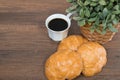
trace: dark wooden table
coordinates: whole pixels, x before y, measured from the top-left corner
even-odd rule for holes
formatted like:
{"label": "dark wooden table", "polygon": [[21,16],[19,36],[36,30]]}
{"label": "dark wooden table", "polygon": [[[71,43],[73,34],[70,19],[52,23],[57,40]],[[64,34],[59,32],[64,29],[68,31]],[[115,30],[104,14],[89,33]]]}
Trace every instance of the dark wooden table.
{"label": "dark wooden table", "polygon": [[[46,18],[50,15],[54,13],[61,13],[66,14],[65,9],[70,5],[64,0],[0,0],[0,80],[47,80],[44,74],[44,65],[47,58],[54,52],[55,52],[59,42],[55,42],[48,38],[48,36],[46,28],[44,23]],[[102,72],[93,77],[86,78],[86,77],[81,76],[75,79],[76,80],[120,80],[120,32],[118,32],[112,41],[104,45],[107,50],[108,56],[108,62],[106,66],[104,68]],[[73,22],[72,20],[72,25],[70,29],[69,34],[80,34],[79,28],[74,20]]]}

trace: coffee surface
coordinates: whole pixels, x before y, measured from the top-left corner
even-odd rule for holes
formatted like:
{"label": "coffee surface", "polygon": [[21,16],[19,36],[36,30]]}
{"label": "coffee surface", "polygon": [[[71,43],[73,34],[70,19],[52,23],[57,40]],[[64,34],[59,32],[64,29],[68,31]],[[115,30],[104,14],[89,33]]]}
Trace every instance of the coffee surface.
{"label": "coffee surface", "polygon": [[68,23],[63,19],[58,18],[51,20],[48,25],[48,27],[54,31],[60,31],[64,30],[68,27]]}

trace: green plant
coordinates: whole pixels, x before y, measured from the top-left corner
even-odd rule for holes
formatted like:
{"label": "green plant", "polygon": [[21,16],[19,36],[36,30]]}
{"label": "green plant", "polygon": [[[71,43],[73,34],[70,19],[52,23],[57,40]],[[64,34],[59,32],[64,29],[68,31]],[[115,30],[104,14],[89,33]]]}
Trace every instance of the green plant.
{"label": "green plant", "polygon": [[[118,24],[120,21],[120,0],[68,0],[66,1],[72,4],[66,11],[69,13],[74,12],[75,10],[76,14],[77,15],[74,15],[73,19],[77,21],[78,25],[83,26],[87,24],[91,25],[90,30],[92,32],[97,31],[98,33],[105,34],[108,29],[113,32],[117,32],[118,31],[115,27],[114,25]],[[102,31],[101,29],[100,27],[102,27]]]}

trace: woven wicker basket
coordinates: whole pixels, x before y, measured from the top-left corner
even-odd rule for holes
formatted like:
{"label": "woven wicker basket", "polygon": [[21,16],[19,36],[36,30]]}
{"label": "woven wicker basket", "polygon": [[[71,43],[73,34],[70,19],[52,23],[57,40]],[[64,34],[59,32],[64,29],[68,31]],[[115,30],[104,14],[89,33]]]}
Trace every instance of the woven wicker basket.
{"label": "woven wicker basket", "polygon": [[[91,27],[88,25],[83,26],[85,27],[80,27],[81,33],[84,34],[82,35],[88,39],[88,40],[97,42],[101,44],[105,44],[106,42],[111,41],[113,37],[115,34],[115,32],[110,32],[112,31],[107,30],[107,33],[104,35],[101,34],[95,31],[94,33],[91,33],[89,29]],[[118,25],[116,25],[117,30],[120,26],[120,22]]]}

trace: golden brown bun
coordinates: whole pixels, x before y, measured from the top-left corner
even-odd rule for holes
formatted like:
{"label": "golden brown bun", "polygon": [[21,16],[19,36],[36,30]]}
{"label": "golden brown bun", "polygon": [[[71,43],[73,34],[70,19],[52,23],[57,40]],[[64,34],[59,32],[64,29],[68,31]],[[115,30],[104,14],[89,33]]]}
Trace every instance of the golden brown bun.
{"label": "golden brown bun", "polygon": [[83,68],[84,66],[82,73],[86,76],[92,76],[101,71],[102,67],[106,64],[107,60],[106,55],[106,51],[103,46],[102,46],[95,42],[88,42],[84,44],[80,47],[79,46],[78,52],[81,56],[83,61]]}
{"label": "golden brown bun", "polygon": [[74,52],[71,50],[60,50],[56,52],[50,56],[46,62],[45,67],[45,73],[48,79],[49,80],[63,80],[67,79],[70,80],[80,75],[83,68],[82,60],[79,54],[75,52]]}
{"label": "golden brown bun", "polygon": [[87,40],[81,36],[77,35],[72,35],[66,38],[61,41],[58,47],[58,51],[59,50],[67,49],[76,51],[78,48],[78,47],[82,45],[84,43],[89,41]]}

